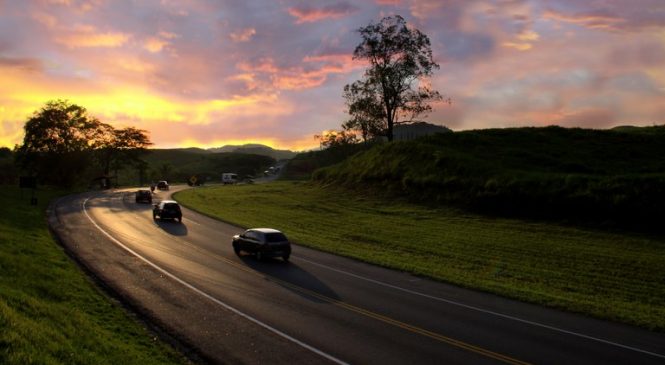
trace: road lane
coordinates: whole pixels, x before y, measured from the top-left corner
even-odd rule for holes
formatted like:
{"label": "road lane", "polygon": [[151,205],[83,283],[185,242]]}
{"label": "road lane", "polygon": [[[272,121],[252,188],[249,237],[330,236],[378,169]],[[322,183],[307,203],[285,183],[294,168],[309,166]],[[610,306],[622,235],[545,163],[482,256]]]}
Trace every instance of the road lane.
{"label": "road lane", "polygon": [[[147,260],[220,301],[334,358],[351,363],[551,363],[574,362],[613,363],[658,363],[663,361],[663,336],[650,332],[544,309],[413,277],[296,246],[290,265],[277,260],[257,262],[250,256],[237,257],[230,248],[230,237],[240,229],[185,210],[183,224],[172,222],[153,222],[149,205],[134,204],[132,192],[118,192],[89,199],[85,205],[89,217],[103,230]],[[605,334],[605,338],[628,344],[623,347],[510,319],[517,315],[529,317],[548,326],[587,330],[593,335]],[[495,308],[508,314],[504,317],[491,314]],[[417,289],[417,294],[396,287]],[[436,298],[450,298],[449,303]],[[485,312],[471,308],[488,308]]]}

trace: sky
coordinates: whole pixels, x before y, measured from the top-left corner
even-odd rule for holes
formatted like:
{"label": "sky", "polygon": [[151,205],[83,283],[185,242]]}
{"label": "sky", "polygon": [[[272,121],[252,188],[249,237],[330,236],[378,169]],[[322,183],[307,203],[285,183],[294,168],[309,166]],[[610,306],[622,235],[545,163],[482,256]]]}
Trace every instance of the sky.
{"label": "sky", "polygon": [[339,128],[347,117],[342,92],[343,86],[361,78],[367,64],[351,57],[360,40],[357,29],[396,13],[430,38],[435,61],[440,65],[430,81],[432,87],[451,99],[453,104],[436,103],[433,112],[419,119],[456,130],[555,125],[568,127],[609,128],[619,125],[665,125],[665,0],[493,0],[367,0],[363,1],[249,0],[0,0],[0,146],[12,147],[22,142],[24,123],[49,100],[64,99],[88,109],[89,114],[118,128],[131,126],[147,130],[155,148],[218,147],[228,144],[261,143],[277,148],[301,150],[319,146],[313,135]]}

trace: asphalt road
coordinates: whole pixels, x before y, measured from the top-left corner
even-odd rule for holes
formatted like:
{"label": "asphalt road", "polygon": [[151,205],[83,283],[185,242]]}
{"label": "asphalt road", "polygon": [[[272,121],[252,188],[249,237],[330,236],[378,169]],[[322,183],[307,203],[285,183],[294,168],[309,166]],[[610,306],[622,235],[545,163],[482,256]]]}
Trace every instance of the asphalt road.
{"label": "asphalt road", "polygon": [[[50,210],[49,223],[65,248],[96,278],[127,305],[192,356],[205,362],[220,363],[318,364],[325,363],[378,364],[482,364],[486,363],[587,364],[665,364],[665,334],[658,333],[526,304],[385,269],[294,245],[290,263],[277,259],[259,262],[250,256],[235,256],[231,246],[231,237],[242,229],[184,209],[183,223],[152,220],[151,205],[134,203],[133,189],[65,197],[53,204]],[[168,192],[155,192],[155,202],[168,197]]]}

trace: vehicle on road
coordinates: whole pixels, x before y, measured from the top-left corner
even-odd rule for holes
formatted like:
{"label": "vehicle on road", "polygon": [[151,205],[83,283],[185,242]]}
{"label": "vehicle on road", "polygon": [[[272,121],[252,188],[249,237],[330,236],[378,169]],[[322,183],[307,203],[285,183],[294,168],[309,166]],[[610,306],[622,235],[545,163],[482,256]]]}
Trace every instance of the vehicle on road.
{"label": "vehicle on road", "polygon": [[168,182],[163,180],[164,181],[159,181],[157,184],[157,189],[162,190],[169,190],[169,186]]}
{"label": "vehicle on road", "polygon": [[143,202],[151,204],[152,202],[152,192],[149,190],[143,189],[141,189],[135,192],[135,199],[136,203],[140,203]]}
{"label": "vehicle on road", "polygon": [[291,253],[291,245],[287,237],[281,231],[270,228],[253,228],[247,230],[242,234],[233,236],[232,244],[235,253],[238,255],[243,251],[254,254],[259,261],[265,258],[272,257],[282,257],[284,261],[288,261]]}
{"label": "vehicle on road", "polygon": [[182,222],[182,213],[181,209],[179,205],[176,201],[170,200],[164,200],[157,204],[153,205],[153,218],[155,221],[158,217],[160,220],[165,219],[171,219],[178,220],[178,222]]}
{"label": "vehicle on road", "polygon": [[234,184],[238,182],[238,178],[237,174],[233,173],[223,173],[222,176],[222,183],[225,184]]}

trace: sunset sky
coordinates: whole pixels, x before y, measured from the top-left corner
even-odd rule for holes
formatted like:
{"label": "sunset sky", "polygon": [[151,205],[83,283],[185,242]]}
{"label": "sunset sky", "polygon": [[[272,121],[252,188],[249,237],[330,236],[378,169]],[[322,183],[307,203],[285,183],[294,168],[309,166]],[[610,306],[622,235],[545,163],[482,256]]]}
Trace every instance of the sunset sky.
{"label": "sunset sky", "polygon": [[353,50],[360,40],[357,28],[397,13],[430,37],[435,60],[441,65],[431,82],[433,87],[453,100],[452,105],[440,104],[424,120],[459,130],[498,127],[557,125],[602,128],[628,124],[639,125],[665,124],[665,0],[531,0],[422,0],[309,1],[201,0],[46,0],[24,1],[0,0],[0,146],[12,147],[23,140],[23,123],[48,100],[65,99],[87,108],[90,114],[117,127],[132,126],[148,130],[156,148],[219,146],[253,142],[297,150],[319,146],[312,136],[328,129],[338,129],[346,117],[342,92],[343,86],[361,77],[365,64],[351,59]]}

